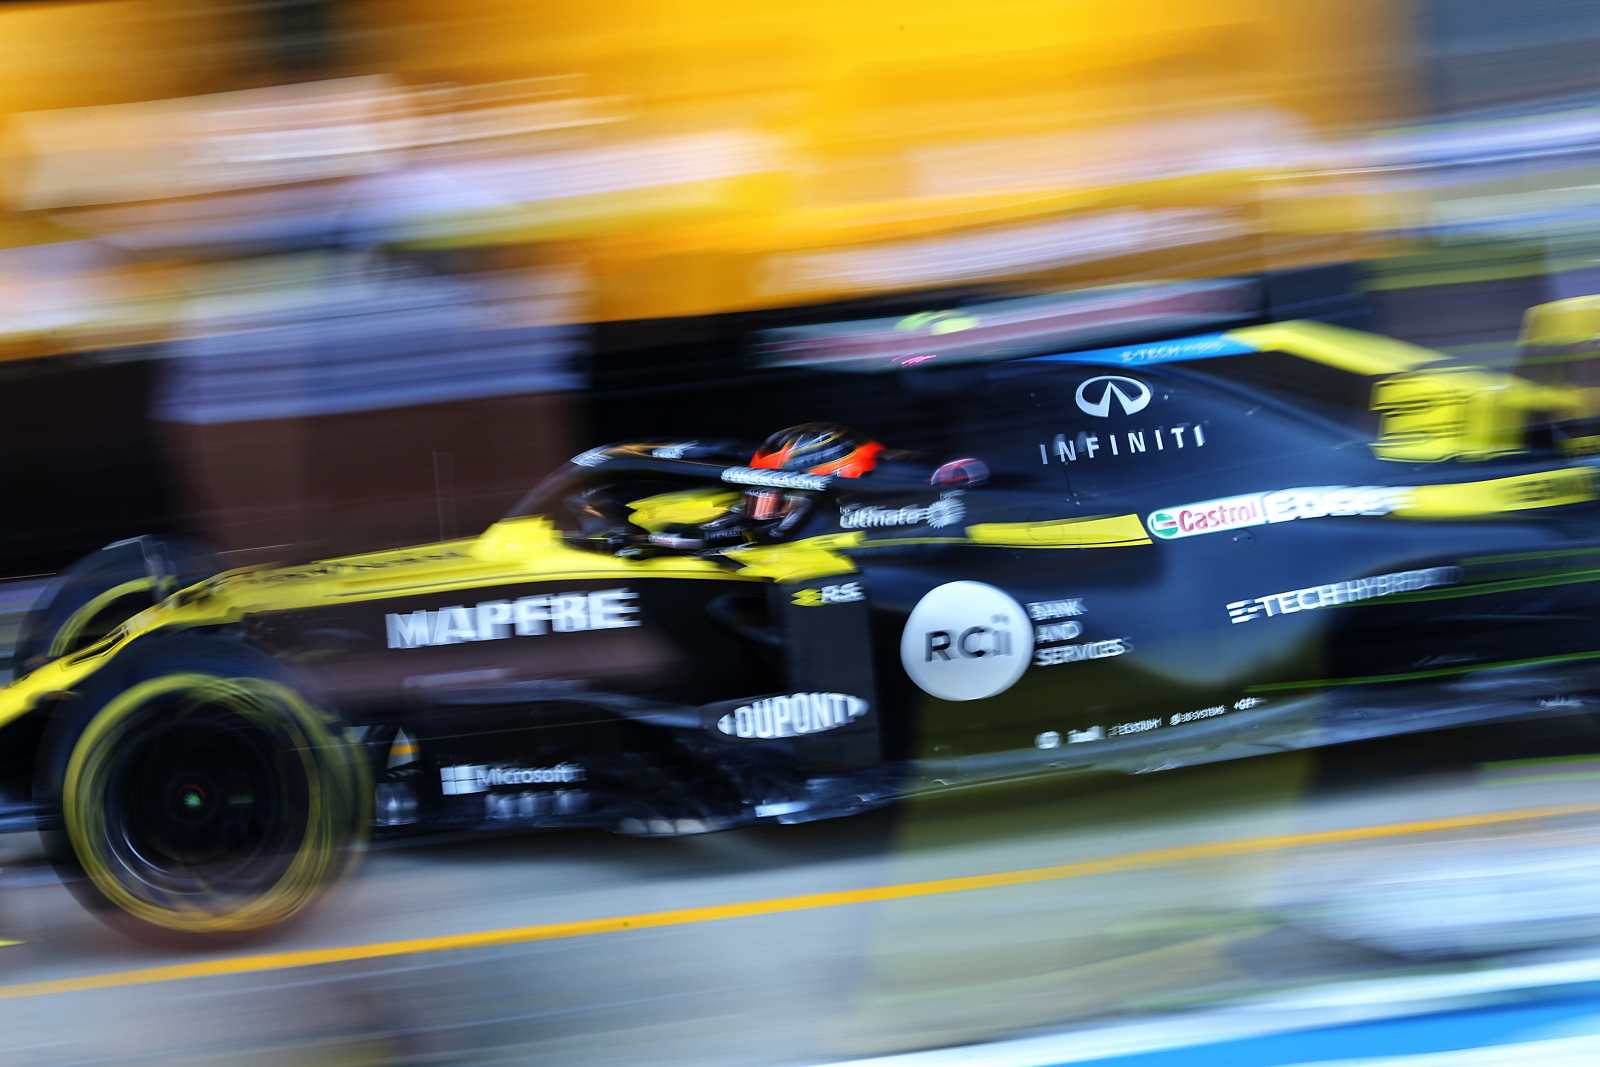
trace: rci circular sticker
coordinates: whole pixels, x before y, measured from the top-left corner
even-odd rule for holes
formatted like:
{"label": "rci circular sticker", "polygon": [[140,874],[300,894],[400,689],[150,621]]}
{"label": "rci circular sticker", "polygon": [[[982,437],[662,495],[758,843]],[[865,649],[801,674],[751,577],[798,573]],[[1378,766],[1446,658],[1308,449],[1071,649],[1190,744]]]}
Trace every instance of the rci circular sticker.
{"label": "rci circular sticker", "polygon": [[1028,668],[1033,649],[1033,629],[1022,607],[1010,596],[994,586],[974,581],[957,581],[938,586],[923,596],[908,617],[900,644],[902,664],[910,678],[926,693],[945,700],[966,701],[994,696],[1010,688]]}

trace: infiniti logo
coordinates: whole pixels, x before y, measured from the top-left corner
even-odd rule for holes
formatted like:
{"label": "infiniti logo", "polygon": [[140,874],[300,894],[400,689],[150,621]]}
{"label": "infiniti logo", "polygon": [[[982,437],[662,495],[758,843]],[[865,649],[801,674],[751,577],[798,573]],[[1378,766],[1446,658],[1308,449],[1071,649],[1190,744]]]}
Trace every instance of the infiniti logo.
{"label": "infiniti logo", "polygon": [[[1124,414],[1131,416],[1145,409],[1151,400],[1151,390],[1146,384],[1129,377],[1114,375],[1102,375],[1087,379],[1077,388],[1075,400],[1080,410],[1091,416],[1103,418],[1110,416],[1113,396]],[[1093,394],[1097,399],[1088,399]]]}

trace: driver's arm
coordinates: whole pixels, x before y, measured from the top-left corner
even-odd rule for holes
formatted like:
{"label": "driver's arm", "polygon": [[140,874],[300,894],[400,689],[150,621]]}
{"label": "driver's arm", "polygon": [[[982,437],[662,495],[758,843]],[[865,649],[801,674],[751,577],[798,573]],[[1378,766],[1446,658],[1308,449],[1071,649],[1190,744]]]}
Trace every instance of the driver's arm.
{"label": "driver's arm", "polygon": [[749,543],[750,524],[742,513],[730,513],[704,524],[692,532],[663,532],[653,533],[648,537],[651,544],[668,550],[690,552],[719,551]]}
{"label": "driver's arm", "polygon": [[764,522],[751,519],[743,505],[738,503],[722,515],[703,524],[695,531],[660,532],[648,534],[648,544],[663,550],[679,552],[716,552],[751,544],[770,544],[788,539],[812,514],[815,504],[811,497],[802,493],[786,494],[784,513],[776,519]]}

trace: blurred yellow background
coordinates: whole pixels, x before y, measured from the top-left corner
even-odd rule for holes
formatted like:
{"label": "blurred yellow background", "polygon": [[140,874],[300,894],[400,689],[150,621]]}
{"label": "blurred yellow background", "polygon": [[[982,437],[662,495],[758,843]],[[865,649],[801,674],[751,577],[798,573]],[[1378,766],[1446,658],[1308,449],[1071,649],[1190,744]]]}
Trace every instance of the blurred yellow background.
{"label": "blurred yellow background", "polygon": [[[6,121],[5,245],[121,233],[195,211],[162,200],[223,197],[255,189],[421,174],[427,181],[351,195],[396,201],[394,239],[426,247],[474,247],[571,269],[588,295],[569,314],[589,321],[713,313],[899,290],[1019,279],[1046,286],[1179,274],[1212,274],[1344,257],[1394,206],[1343,168],[1341,138],[1399,117],[1401,8],[1381,3],[1180,2],[820,3],[788,7],[659,0],[610,5],[420,0],[315,5],[317,17],[266,36],[244,6],[185,0],[7,6],[0,27],[15,60],[0,70],[0,110]],[[116,288],[132,276],[145,294],[171,283],[150,254],[113,266]],[[279,61],[297,33],[314,38],[315,63],[294,68]]]}

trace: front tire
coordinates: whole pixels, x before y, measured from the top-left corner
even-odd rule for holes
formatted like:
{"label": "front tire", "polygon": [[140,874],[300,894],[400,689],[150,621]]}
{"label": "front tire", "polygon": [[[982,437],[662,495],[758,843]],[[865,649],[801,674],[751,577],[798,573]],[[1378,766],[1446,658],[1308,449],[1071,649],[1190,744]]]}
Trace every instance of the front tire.
{"label": "front tire", "polygon": [[370,824],[370,780],[361,752],[338,723],[278,663],[240,643],[219,637],[178,635],[150,639],[121,653],[52,724],[46,746],[47,809],[59,817],[59,827],[45,836],[57,869],[89,909],[119,929],[145,939],[207,941],[248,939],[301,916],[344,871]]}

